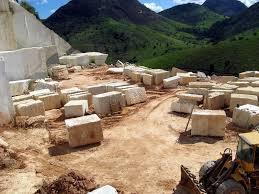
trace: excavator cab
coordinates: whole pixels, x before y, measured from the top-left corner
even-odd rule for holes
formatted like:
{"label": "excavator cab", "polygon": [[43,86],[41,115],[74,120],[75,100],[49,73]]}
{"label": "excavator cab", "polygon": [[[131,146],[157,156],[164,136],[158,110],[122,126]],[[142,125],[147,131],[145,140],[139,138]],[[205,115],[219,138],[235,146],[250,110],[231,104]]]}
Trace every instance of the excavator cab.
{"label": "excavator cab", "polygon": [[237,147],[236,157],[232,160],[232,150],[228,148],[221,154],[222,156],[221,158],[215,161],[211,161],[204,163],[200,170],[199,175],[199,180],[190,172],[188,168],[181,166],[181,172],[182,172],[180,185],[184,187],[188,188],[188,193],[195,194],[229,194],[233,193],[238,194],[250,194],[258,193],[259,189],[259,132],[257,131],[247,133],[239,134],[239,141]]}

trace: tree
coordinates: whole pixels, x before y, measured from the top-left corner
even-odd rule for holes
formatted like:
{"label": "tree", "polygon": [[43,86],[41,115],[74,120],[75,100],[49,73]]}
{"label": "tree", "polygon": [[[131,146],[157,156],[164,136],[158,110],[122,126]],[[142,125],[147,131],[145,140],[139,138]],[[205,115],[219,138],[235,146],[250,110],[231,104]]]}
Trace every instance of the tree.
{"label": "tree", "polygon": [[20,5],[25,9],[32,14],[36,16],[37,19],[39,19],[39,15],[35,8],[29,3],[26,1],[24,0],[20,2]]}

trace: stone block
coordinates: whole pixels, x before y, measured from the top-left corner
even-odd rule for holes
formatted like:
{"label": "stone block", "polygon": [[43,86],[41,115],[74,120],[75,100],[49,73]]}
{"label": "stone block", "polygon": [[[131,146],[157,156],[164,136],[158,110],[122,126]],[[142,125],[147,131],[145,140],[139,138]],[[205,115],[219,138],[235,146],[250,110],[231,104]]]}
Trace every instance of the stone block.
{"label": "stone block", "polygon": [[90,86],[86,87],[86,90],[93,95],[97,95],[100,94],[105,93],[107,92],[107,88],[105,84],[97,84],[99,85]]}
{"label": "stone block", "polygon": [[184,93],[179,93],[181,94],[177,94],[177,97],[181,100],[192,101],[199,102],[203,101],[203,95],[192,94]]}
{"label": "stone block", "polygon": [[144,102],[148,99],[147,98],[146,91],[144,87],[136,87],[134,88],[130,88],[125,91],[125,94],[127,105],[132,105]]}
{"label": "stone block", "polygon": [[132,72],[130,75],[131,80],[135,83],[141,83],[142,81],[142,77],[141,73],[137,72]]}
{"label": "stone block", "polygon": [[188,88],[187,93],[192,94],[201,95],[205,96],[204,97],[208,95],[209,91],[209,89],[205,88]]}
{"label": "stone block", "polygon": [[122,94],[121,101],[121,103],[120,103],[122,107],[126,107],[127,104],[126,99],[126,95],[124,94]]}
{"label": "stone block", "polygon": [[259,81],[254,81],[256,82],[252,82],[251,85],[253,87],[259,87]]}
{"label": "stone block", "polygon": [[109,92],[101,94],[95,95],[93,97],[93,101],[94,109],[96,113],[101,115],[104,116],[117,112],[121,111],[122,95],[120,92],[114,91],[113,92]]}
{"label": "stone block", "polygon": [[259,99],[259,87],[245,87],[241,88],[238,88],[236,92],[240,94],[241,94],[256,95]]}
{"label": "stone block", "polygon": [[88,110],[88,101],[86,100],[71,100],[73,101],[69,101],[67,104],[66,103],[64,107],[65,111],[65,117],[67,118],[80,117],[85,115]]}
{"label": "stone block", "polygon": [[43,79],[39,80],[36,80],[32,87],[32,90],[36,90],[49,89],[51,91],[56,92],[59,88],[59,82],[50,80],[51,81],[47,81]]}
{"label": "stone block", "polygon": [[125,93],[126,90],[132,88],[139,87],[137,84],[135,85],[131,85],[118,87],[117,86],[116,91],[123,93]]}
{"label": "stone block", "polygon": [[45,111],[46,111],[54,109],[58,109],[62,107],[61,103],[61,99],[58,93],[52,93],[54,94],[50,94],[37,97],[37,99],[43,102],[44,103]]}
{"label": "stone block", "polygon": [[234,76],[219,76],[218,78],[217,76],[217,81],[221,83],[233,82],[238,80],[238,78]]}
{"label": "stone block", "polygon": [[234,90],[234,91],[239,87],[235,85],[225,84],[218,84],[214,86],[213,85],[212,89],[223,90]]}
{"label": "stone block", "polygon": [[63,56],[59,58],[60,64],[65,65],[69,66],[67,67],[76,66],[83,66],[88,65],[90,61],[89,62],[89,58],[86,54],[82,53],[77,53],[79,54],[74,54],[66,56]]}
{"label": "stone block", "polygon": [[255,71],[255,77],[259,77],[259,71]]}
{"label": "stone block", "polygon": [[179,83],[181,78],[179,76],[175,76],[173,77],[167,78],[163,80],[163,84],[164,88],[177,88],[177,87]]}
{"label": "stone block", "polygon": [[257,106],[258,104],[258,100],[257,96],[253,95],[243,94],[231,94],[230,106],[230,110],[233,111],[236,107],[248,104],[255,105]]}
{"label": "stone block", "polygon": [[248,78],[238,79],[239,82],[248,82],[253,83],[251,82],[259,81],[259,77],[246,77]]}
{"label": "stone block", "polygon": [[9,83],[10,91],[12,96],[16,96],[26,94],[30,93],[29,92],[29,86],[31,82],[31,79],[26,79],[26,80],[10,81]]}
{"label": "stone block", "polygon": [[61,101],[63,105],[67,103],[69,100],[69,95],[82,92],[82,90],[76,87],[71,87],[73,88],[69,88],[61,90]]}
{"label": "stone block", "polygon": [[234,82],[230,82],[227,84],[234,85],[240,87],[245,87],[249,86],[250,82],[244,82],[236,81]]}
{"label": "stone block", "polygon": [[220,93],[224,93],[224,97],[225,95],[224,100],[225,106],[228,106],[226,107],[230,106],[230,104],[231,94],[234,93],[234,90],[225,90],[213,89],[209,91],[209,93],[220,92]]}
{"label": "stone block", "polygon": [[25,95],[23,95],[12,97],[13,102],[17,102],[26,100],[31,99],[33,99],[33,95],[29,94]]}
{"label": "stone block", "polygon": [[112,74],[123,74],[124,70],[124,68],[122,67],[117,67],[115,68],[109,68],[107,71],[107,73]]}
{"label": "stone block", "polygon": [[89,57],[90,64],[92,62],[93,62],[97,65],[99,66],[100,65],[104,65],[108,56],[108,54],[105,54],[97,52],[88,52],[83,54],[85,54],[85,55]]}
{"label": "stone block", "polygon": [[187,72],[181,69],[174,67],[173,67],[171,71],[171,76],[176,76],[178,72],[179,73],[187,73]]}
{"label": "stone block", "polygon": [[69,68],[68,69],[69,74],[70,73],[74,73],[79,72],[83,69],[82,68],[81,66],[73,66]]}
{"label": "stone block", "polygon": [[197,110],[197,109],[193,111],[192,117],[192,121],[191,126],[192,126],[191,133],[192,136],[207,136],[220,137],[224,137],[225,133],[226,123],[226,118],[227,120],[226,113],[222,110]]}
{"label": "stone block", "polygon": [[190,82],[189,84],[189,88],[206,88],[211,89],[214,85],[215,87],[215,83],[207,82]]}
{"label": "stone block", "polygon": [[153,75],[154,83],[155,85],[159,85],[163,83],[163,80],[170,77],[170,72],[168,71],[163,70],[159,69],[153,69],[155,70],[150,70],[151,75]]}
{"label": "stone block", "polygon": [[129,86],[130,84],[126,82],[114,82],[106,84],[107,90],[106,88],[107,92],[116,91],[116,88],[119,87],[125,86]]}
{"label": "stone block", "polygon": [[232,122],[239,127],[243,128],[248,129],[255,127],[259,125],[259,107],[257,106],[247,104],[247,105],[240,106],[239,108],[235,108],[233,112]]}
{"label": "stone block", "polygon": [[53,93],[48,89],[41,89],[43,90],[38,90],[30,92],[29,94],[33,96],[34,99],[37,99],[37,97],[50,94]]}
{"label": "stone block", "polygon": [[240,79],[250,77],[254,77],[255,75],[255,71],[248,71],[240,73],[239,72],[239,77]]}
{"label": "stone block", "polygon": [[59,80],[65,80],[69,79],[69,75],[67,67],[64,65],[60,65],[52,67],[51,71],[52,73],[53,78]]}
{"label": "stone block", "polygon": [[209,94],[207,98],[207,108],[211,110],[219,110],[223,108],[224,108],[225,104],[225,94],[221,92],[213,92]]}
{"label": "stone block", "polygon": [[77,147],[90,144],[97,143],[101,142],[103,139],[103,133],[101,125],[101,121],[99,117],[95,114],[93,115],[86,116],[70,119],[65,120],[66,125],[68,132],[68,138],[70,147]]}
{"label": "stone block", "polygon": [[89,194],[118,194],[117,190],[113,187],[109,185],[105,185],[107,186],[104,186],[93,191],[88,193]]}
{"label": "stone block", "polygon": [[26,101],[21,101],[25,103],[23,103],[19,102],[16,107],[16,112],[17,116],[26,116],[33,117],[41,115],[45,116],[45,114],[44,103],[42,101],[38,100],[28,100],[25,102]]}
{"label": "stone block", "polygon": [[154,84],[154,80],[153,75],[144,73],[142,73],[142,77],[144,85],[148,86],[152,86]]}
{"label": "stone block", "polygon": [[177,74],[181,77],[180,84],[181,85],[186,86],[187,85],[191,82],[196,82],[197,80],[197,76],[193,76],[186,74],[188,75],[179,75],[179,73]]}
{"label": "stone block", "polygon": [[75,100],[87,100],[88,102],[88,107],[90,107],[93,103],[92,98],[92,94],[85,92],[80,92],[78,93],[69,94],[68,97],[68,101]]}
{"label": "stone block", "polygon": [[191,103],[186,103],[178,101],[174,101],[176,102],[172,102],[171,109],[172,112],[176,112],[189,114],[191,113],[193,108],[197,108],[197,106]]}

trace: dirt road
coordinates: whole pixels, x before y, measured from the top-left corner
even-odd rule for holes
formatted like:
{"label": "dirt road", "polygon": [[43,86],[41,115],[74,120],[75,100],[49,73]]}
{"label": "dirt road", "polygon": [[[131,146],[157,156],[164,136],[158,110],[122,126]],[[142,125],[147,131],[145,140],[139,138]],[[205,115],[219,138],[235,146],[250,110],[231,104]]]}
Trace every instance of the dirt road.
{"label": "dirt road", "polygon": [[70,149],[67,144],[59,146],[50,146],[48,142],[48,133],[46,129],[34,129],[13,131],[8,130],[1,133],[12,147],[24,156],[27,167],[22,170],[17,170],[7,171],[0,174],[0,191],[4,193],[28,193],[35,190],[35,186],[39,185],[43,178],[49,180],[56,178],[69,169],[79,170],[82,174],[86,176],[90,174],[96,178],[96,182],[100,184],[110,184],[122,191],[126,193],[146,193],[150,194],[154,193],[172,193],[172,189],[177,185],[180,177],[180,165],[183,164],[190,167],[196,174],[203,162],[209,160],[217,158],[224,148],[229,147],[234,149],[236,144],[235,140],[221,140],[209,138],[200,138],[181,135],[185,128],[188,118],[181,115],[177,115],[169,113],[171,102],[176,99],[169,94],[153,100],[143,106],[134,114],[126,118],[124,118],[113,127],[104,130],[104,134],[105,140],[101,145],[97,145],[75,149]]}

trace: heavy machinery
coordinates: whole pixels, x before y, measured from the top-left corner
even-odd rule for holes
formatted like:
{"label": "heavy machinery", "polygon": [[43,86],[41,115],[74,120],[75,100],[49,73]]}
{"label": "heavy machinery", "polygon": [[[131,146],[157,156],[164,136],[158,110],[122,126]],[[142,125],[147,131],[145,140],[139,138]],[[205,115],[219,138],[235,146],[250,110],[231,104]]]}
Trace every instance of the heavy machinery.
{"label": "heavy machinery", "polygon": [[194,194],[252,194],[259,193],[259,132],[257,131],[247,133],[239,134],[239,140],[237,148],[236,157],[232,160],[232,150],[228,148],[221,154],[222,156],[221,158],[215,161],[210,161],[205,163],[201,168],[199,172],[199,182],[197,179],[185,166],[181,166],[181,180],[180,185],[186,189],[187,189],[187,193]]}

